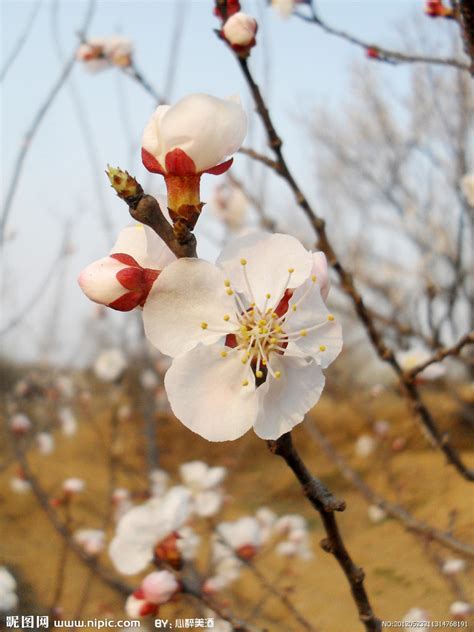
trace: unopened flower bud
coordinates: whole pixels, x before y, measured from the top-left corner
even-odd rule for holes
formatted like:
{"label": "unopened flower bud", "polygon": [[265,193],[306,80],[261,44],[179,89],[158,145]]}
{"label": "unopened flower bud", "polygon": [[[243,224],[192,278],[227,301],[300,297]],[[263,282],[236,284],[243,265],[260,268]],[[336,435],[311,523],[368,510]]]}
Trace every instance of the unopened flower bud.
{"label": "unopened flower bud", "polygon": [[255,19],[248,15],[242,12],[238,12],[231,16],[225,23],[222,30],[222,34],[236,52],[244,56],[248,55],[251,47],[255,46],[256,42],[255,37],[258,29],[258,25]]}
{"label": "unopened flower bud", "polygon": [[126,201],[130,198],[132,198],[143,195],[143,190],[140,184],[128,172],[124,171],[119,168],[115,168],[108,165],[108,169],[106,172],[112,186],[120,198]]}

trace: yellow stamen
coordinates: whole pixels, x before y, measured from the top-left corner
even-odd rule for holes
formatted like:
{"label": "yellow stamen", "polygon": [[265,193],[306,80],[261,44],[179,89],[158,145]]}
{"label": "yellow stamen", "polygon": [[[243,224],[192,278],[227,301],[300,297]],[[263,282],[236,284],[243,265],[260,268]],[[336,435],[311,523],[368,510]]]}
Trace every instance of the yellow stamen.
{"label": "yellow stamen", "polygon": [[320,347],[319,348],[321,352],[323,352],[328,348],[324,345],[320,345]]}
{"label": "yellow stamen", "polygon": [[291,275],[294,271],[294,268],[288,268],[288,271]]}
{"label": "yellow stamen", "polygon": [[280,379],[281,375],[281,372],[280,371],[276,371],[275,373],[275,377],[276,379]]}
{"label": "yellow stamen", "polygon": [[306,330],[302,330],[300,333],[300,336],[304,337],[307,336],[307,332]]}
{"label": "yellow stamen", "polygon": [[244,258],[243,257],[240,261],[241,265],[243,266],[247,265],[247,260]]}
{"label": "yellow stamen", "polygon": [[227,314],[226,313],[223,317],[223,320],[227,322],[228,321],[230,320],[230,316]]}
{"label": "yellow stamen", "polygon": [[225,280],[224,283],[225,287],[230,287],[231,283],[230,280]]}
{"label": "yellow stamen", "polygon": [[292,306],[292,310],[294,313],[297,309],[297,305],[295,304],[293,305]]}
{"label": "yellow stamen", "polygon": [[314,284],[317,280],[317,279],[316,275],[312,275],[311,278],[311,279]]}
{"label": "yellow stamen", "polygon": [[270,299],[271,298],[271,294],[269,293],[267,293],[266,296],[267,299]]}
{"label": "yellow stamen", "polygon": [[258,378],[262,378],[264,374],[263,373],[263,372],[259,370],[257,371],[256,372],[256,377]]}
{"label": "yellow stamen", "polygon": [[330,321],[334,321],[335,319],[335,317],[331,314],[330,313],[327,317],[327,320]]}
{"label": "yellow stamen", "polygon": [[206,330],[208,328],[208,324],[206,322],[202,322],[201,325],[200,325],[203,330]]}
{"label": "yellow stamen", "polygon": [[233,290],[229,288],[226,291],[227,295],[231,296],[232,295],[234,294]]}
{"label": "yellow stamen", "polygon": [[248,386],[249,383],[248,380],[244,380],[242,383],[242,386]]}
{"label": "yellow stamen", "polygon": [[220,354],[222,358],[223,358],[227,357],[228,353],[227,351],[221,351]]}

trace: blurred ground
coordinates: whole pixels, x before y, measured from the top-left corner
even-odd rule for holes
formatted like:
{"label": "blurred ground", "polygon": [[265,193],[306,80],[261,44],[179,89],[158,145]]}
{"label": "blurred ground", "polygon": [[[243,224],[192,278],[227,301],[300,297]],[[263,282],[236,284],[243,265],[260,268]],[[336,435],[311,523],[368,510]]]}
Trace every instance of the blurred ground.
{"label": "blurred ground", "polygon": [[[318,547],[323,534],[318,516],[311,509],[283,461],[268,452],[266,445],[252,433],[231,444],[208,444],[166,414],[159,414],[157,424],[157,439],[160,452],[160,466],[176,475],[179,463],[196,459],[230,468],[226,486],[229,496],[223,516],[231,518],[249,514],[264,504],[278,513],[296,512],[304,515],[310,523],[315,558],[310,561],[297,561],[286,571],[282,559],[267,554],[256,563],[271,583],[290,595],[294,605],[323,632],[356,632],[361,629],[349,591],[336,562]],[[474,513],[470,485],[444,463],[444,457],[429,447],[402,400],[393,392],[387,391],[375,398],[362,391],[341,402],[336,393],[325,394],[309,421],[318,425],[371,485],[391,499],[398,501],[419,518],[445,531],[451,523],[455,537],[468,542],[473,533]],[[422,541],[391,518],[374,525],[368,518],[366,501],[350,487],[301,426],[292,434],[310,469],[319,475],[337,495],[347,500],[347,511],[340,515],[341,528],[352,556],[366,570],[366,584],[376,614],[384,620],[399,620],[413,606],[429,610],[434,620],[449,620],[449,605],[456,599],[447,580],[427,557]],[[65,437],[56,432],[56,451],[50,456],[39,455],[35,448],[28,450],[30,466],[49,495],[54,496],[65,477],[79,476],[86,481],[86,491],[76,499],[72,512],[74,528],[99,528],[108,510],[110,489],[123,486],[133,490],[136,500],[146,495],[146,463],[141,411],[134,408],[130,419],[119,421],[115,429],[106,387],[96,387],[89,402],[78,403],[75,408],[80,426],[75,437]],[[61,539],[57,536],[31,492],[21,495],[10,490],[9,481],[18,468],[11,461],[0,475],[1,557],[20,582],[21,613],[46,613],[52,602],[61,550]],[[78,603],[84,601],[82,618],[122,618],[124,598],[105,586],[99,578],[92,576],[71,552],[67,562],[62,606],[65,619],[77,616]],[[254,623],[264,630],[287,632],[302,629],[274,597],[267,596],[258,582],[248,572],[228,590],[229,604],[236,616],[246,620],[261,601]],[[448,403],[445,394],[434,389],[425,393],[443,429],[450,430],[466,461],[473,466],[472,433],[464,421],[459,403]],[[369,458],[354,456],[354,442],[359,435],[372,432],[372,422],[382,418],[392,422],[389,437]],[[165,618],[200,616],[193,602],[183,599],[175,605],[165,605],[160,614]],[[471,599],[474,575],[472,559],[458,582]],[[4,432],[2,461],[10,462],[9,439]],[[460,557],[454,552],[436,546],[432,549],[443,558]],[[390,447],[396,438],[406,439],[406,448],[396,453]],[[111,568],[105,551],[100,562]],[[452,401],[467,390],[458,388]],[[133,578],[123,578],[134,587]],[[88,594],[84,600],[84,589],[89,585]],[[31,415],[36,404],[29,403]],[[109,468],[111,457],[116,467]],[[50,407],[53,420],[54,401]]]}

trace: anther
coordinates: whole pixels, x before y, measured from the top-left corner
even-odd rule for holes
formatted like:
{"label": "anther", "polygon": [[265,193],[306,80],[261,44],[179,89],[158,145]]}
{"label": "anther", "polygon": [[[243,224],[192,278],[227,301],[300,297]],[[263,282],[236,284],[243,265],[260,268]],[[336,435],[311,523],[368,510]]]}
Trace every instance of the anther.
{"label": "anther", "polygon": [[264,374],[263,373],[263,372],[259,370],[257,371],[256,372],[256,377],[258,378],[262,378]]}
{"label": "anther", "polygon": [[312,275],[311,278],[311,279],[314,284],[317,280],[317,279],[316,275]]}
{"label": "anther", "polygon": [[302,330],[301,332],[300,330],[300,336],[304,337],[307,336],[307,332],[306,330]]}
{"label": "anther", "polygon": [[330,313],[327,317],[327,320],[330,321],[334,321],[335,319],[333,315],[331,314]]}
{"label": "anther", "polygon": [[231,283],[230,280],[225,280],[224,283],[225,287],[230,287]]}
{"label": "anther", "polygon": [[297,309],[297,305],[295,304],[293,305],[292,306],[292,310],[294,313]]}
{"label": "anther", "polygon": [[227,351],[221,351],[220,354],[222,358],[223,358],[227,357],[228,353]]}
{"label": "anther", "polygon": [[271,298],[271,294],[269,293],[267,293],[266,296],[267,299],[270,299]]}
{"label": "anther", "polygon": [[231,296],[232,295],[234,294],[233,290],[229,288],[226,291],[227,295]]}
{"label": "anther", "polygon": [[228,321],[230,320],[230,316],[227,314],[226,313],[223,317],[223,320],[227,322]]}
{"label": "anther", "polygon": [[203,330],[206,330],[208,327],[208,323],[204,322],[202,322],[201,325],[200,325]]}
{"label": "anther", "polygon": [[240,261],[240,264],[243,266],[247,265],[247,260],[244,258],[243,257]]}
{"label": "anther", "polygon": [[319,348],[321,352],[323,352],[328,348],[324,345],[320,345],[320,347]]}
{"label": "anther", "polygon": [[281,375],[281,372],[280,371],[276,371],[275,373],[275,377],[276,379],[280,379]]}
{"label": "anther", "polygon": [[291,275],[294,271],[294,268],[288,268],[288,271]]}
{"label": "anther", "polygon": [[244,380],[243,382],[242,380],[242,386],[248,386],[249,383],[248,380]]}

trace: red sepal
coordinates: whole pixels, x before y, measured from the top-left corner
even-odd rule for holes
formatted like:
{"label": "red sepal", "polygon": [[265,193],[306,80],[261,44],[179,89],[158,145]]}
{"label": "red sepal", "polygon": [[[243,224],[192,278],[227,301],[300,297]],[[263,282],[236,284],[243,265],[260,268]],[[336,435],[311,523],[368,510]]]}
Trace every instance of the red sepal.
{"label": "red sepal", "polygon": [[141,608],[139,612],[139,615],[143,617],[146,616],[151,615],[155,615],[158,613],[159,607],[157,604],[149,603],[150,602],[145,602],[145,603]]}
{"label": "red sepal", "polygon": [[141,293],[144,283],[144,272],[142,268],[131,267],[127,267],[119,271],[116,275],[116,277],[119,282],[125,289],[133,291],[140,291]]}
{"label": "red sepal", "polygon": [[121,263],[122,263],[128,266],[132,266],[134,267],[141,268],[140,264],[131,256],[127,254],[123,253],[114,253],[110,255],[110,257],[115,259]]}
{"label": "red sepal", "polygon": [[164,176],[165,172],[164,169],[153,155],[149,152],[146,149],[142,148],[141,152],[143,164],[147,170],[153,173],[158,173]]}
{"label": "red sepal", "polygon": [[233,162],[233,158],[230,158],[230,159],[216,166],[205,171],[203,172],[213,175],[220,175],[226,172],[231,166]]}
{"label": "red sepal", "polygon": [[290,300],[293,295],[293,291],[288,289],[285,292],[284,296],[283,296],[275,310],[275,313],[280,317],[284,315],[288,310]]}
{"label": "red sepal", "polygon": [[130,311],[140,305],[143,299],[143,295],[142,290],[138,292],[129,292],[120,297],[107,306],[118,311]]}
{"label": "red sepal", "polygon": [[196,167],[194,162],[182,149],[177,148],[167,153],[165,159],[165,163],[167,174],[179,176],[196,175]]}
{"label": "red sepal", "polygon": [[142,588],[139,588],[132,593],[135,598],[140,600],[144,600],[145,599],[144,592]]}

